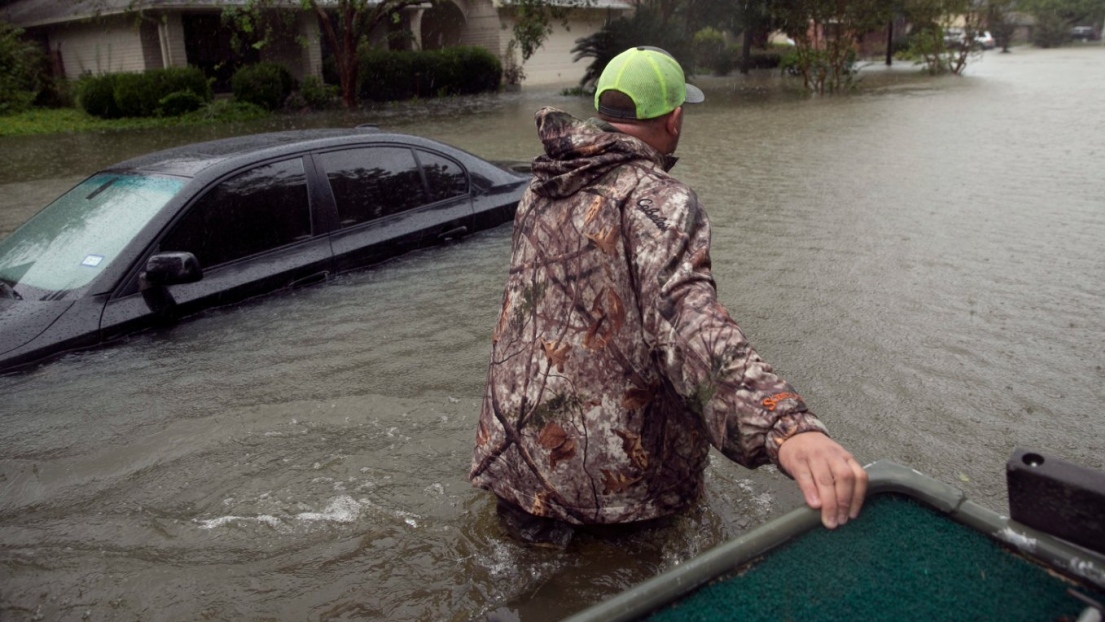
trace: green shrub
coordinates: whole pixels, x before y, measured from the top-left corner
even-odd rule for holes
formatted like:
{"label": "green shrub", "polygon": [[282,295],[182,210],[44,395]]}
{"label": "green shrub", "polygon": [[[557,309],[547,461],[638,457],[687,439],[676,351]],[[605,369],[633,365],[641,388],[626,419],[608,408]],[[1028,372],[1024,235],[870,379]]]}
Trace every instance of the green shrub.
{"label": "green shrub", "polygon": [[21,112],[30,108],[34,102],[37,96],[37,92],[21,89],[13,86],[7,76],[0,75],[0,115],[6,115]]}
{"label": "green shrub", "polygon": [[44,56],[38,46],[21,38],[23,31],[0,20],[0,114],[10,114],[29,109],[42,87],[43,65]]}
{"label": "green shrub", "polygon": [[150,117],[162,114],[162,100],[174,93],[189,91],[204,103],[211,99],[209,83],[199,68],[168,68],[136,73],[121,73],[116,76],[114,94],[115,102],[123,117]]}
{"label": "green shrub", "polygon": [[83,76],[78,83],[78,93],[77,97],[79,106],[88,114],[102,118],[109,119],[119,118],[123,116],[115,101],[114,93],[117,74],[105,74],[97,76]]}
{"label": "green shrub", "polygon": [[1032,31],[1031,39],[1033,44],[1038,47],[1045,48],[1059,47],[1070,40],[1070,23],[1065,19],[1053,8],[1035,11],[1036,24]]}
{"label": "green shrub", "polygon": [[57,108],[76,108],[77,81],[68,79],[63,76],[56,77],[48,76],[44,83],[42,88],[34,102],[36,107]]}
{"label": "green shrub", "polygon": [[205,105],[198,110],[183,115],[182,119],[186,121],[199,122],[241,122],[264,118],[269,116],[270,112],[261,107],[254,104],[226,99],[220,99]]}
{"label": "green shrub", "polygon": [[726,76],[739,66],[740,60],[743,52],[740,46],[732,45],[734,46],[727,46],[724,50],[718,57],[715,63],[710,67],[716,76]]}
{"label": "green shrub", "polygon": [[708,27],[700,30],[694,34],[692,43],[694,54],[695,68],[708,68],[720,76],[727,73],[726,66],[730,63],[723,61],[726,54],[726,47],[724,37],[721,31]]}
{"label": "green shrub", "polygon": [[[781,66],[784,57],[792,52],[793,48],[788,46],[780,47],[773,46],[766,49],[762,48],[751,48],[747,64],[747,70],[777,69]],[[742,46],[737,45],[726,47],[724,53],[720,55],[713,69],[716,75],[726,75],[744,63]]]}
{"label": "green shrub", "polygon": [[[175,93],[189,92],[203,104],[211,100],[210,84],[201,69],[190,67],[152,70],[142,73],[119,73],[83,77],[78,86],[78,103],[87,113],[104,118],[135,117],[151,117],[163,114],[181,114],[168,112],[162,101]],[[185,112],[199,108],[188,108],[189,104],[184,103],[180,96],[173,106],[177,108],[184,107]]]}
{"label": "green shrub", "polygon": [[300,86],[300,93],[307,105],[314,109],[319,109],[326,108],[340,94],[340,90],[337,86],[324,83],[323,80],[316,76],[306,76]]}
{"label": "green shrub", "polygon": [[433,97],[493,91],[497,90],[502,78],[502,66],[498,58],[482,48],[468,47],[457,47],[443,50],[414,52],[408,51],[394,51],[364,48],[359,51],[360,57],[359,95],[363,100],[390,101],[422,97]]}
{"label": "green shrub", "polygon": [[757,50],[753,50],[749,59],[749,69],[774,69],[780,67],[782,59],[782,55],[778,52]]}
{"label": "green shrub", "polygon": [[147,117],[156,116],[158,102],[162,96],[154,87],[152,79],[143,73],[118,73],[115,80],[114,99],[121,116],[126,117]]}
{"label": "green shrub", "polygon": [[450,86],[451,94],[473,94],[498,90],[502,77],[502,64],[499,58],[484,48],[472,46],[464,46],[441,50],[441,54],[445,59],[446,71],[451,75]]}
{"label": "green shrub", "polygon": [[188,67],[186,68],[168,68],[146,72],[155,82],[158,90],[162,97],[178,92],[189,91],[196,95],[205,103],[212,100],[211,80],[206,77],[202,70],[196,67]]}
{"label": "green shrub", "polygon": [[797,48],[792,48],[781,55],[779,67],[782,73],[790,75],[801,75],[801,67]]}
{"label": "green shrub", "polygon": [[[585,58],[593,59],[580,81],[581,86],[586,87],[594,85],[607,65],[616,55],[629,48],[640,45],[651,45],[664,49],[677,59],[692,58],[688,40],[662,18],[658,11],[643,3],[630,17],[620,17],[606,23],[600,31],[586,37],[576,40],[576,45],[571,50],[577,62]],[[684,72],[688,75],[693,75],[693,67],[683,66]]]}
{"label": "green shrub", "polygon": [[417,86],[413,80],[413,52],[369,49],[359,51],[359,95],[362,100],[377,101],[390,101],[408,99],[414,96]]}
{"label": "green shrub", "polygon": [[158,108],[159,116],[179,116],[200,109],[205,103],[204,99],[189,89],[172,93],[160,99],[158,103]]}
{"label": "green shrub", "polygon": [[269,62],[264,62],[245,66],[234,73],[231,79],[231,86],[234,97],[239,101],[254,104],[271,111],[282,107],[286,99],[296,88],[295,80],[287,69],[280,64]]}

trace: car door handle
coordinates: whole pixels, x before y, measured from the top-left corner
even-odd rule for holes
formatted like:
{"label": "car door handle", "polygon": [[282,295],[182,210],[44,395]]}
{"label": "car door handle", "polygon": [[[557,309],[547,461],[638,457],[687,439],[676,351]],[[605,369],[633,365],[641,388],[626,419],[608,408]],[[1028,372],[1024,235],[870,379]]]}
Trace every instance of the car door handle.
{"label": "car door handle", "polygon": [[467,226],[460,226],[445,232],[441,233],[437,236],[439,240],[444,240],[449,238],[453,238],[462,236],[466,234],[468,230]]}

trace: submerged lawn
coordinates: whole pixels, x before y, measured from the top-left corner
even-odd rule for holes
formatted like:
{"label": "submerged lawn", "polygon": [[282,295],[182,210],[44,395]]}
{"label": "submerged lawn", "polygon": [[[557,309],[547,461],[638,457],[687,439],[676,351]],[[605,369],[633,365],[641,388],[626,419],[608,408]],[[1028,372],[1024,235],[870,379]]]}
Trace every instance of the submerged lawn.
{"label": "submerged lawn", "polygon": [[246,104],[218,101],[202,109],[177,117],[104,119],[90,115],[81,110],[73,108],[62,108],[58,109],[38,108],[21,113],[0,117],[0,136],[18,136],[137,129],[229,122],[261,118],[270,114],[260,108]]}

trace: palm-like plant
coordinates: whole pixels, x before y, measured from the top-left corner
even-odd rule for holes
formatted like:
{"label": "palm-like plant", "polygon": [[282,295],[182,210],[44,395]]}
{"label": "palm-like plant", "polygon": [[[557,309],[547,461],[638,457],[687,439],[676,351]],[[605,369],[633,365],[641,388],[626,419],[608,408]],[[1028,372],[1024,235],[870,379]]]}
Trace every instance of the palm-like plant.
{"label": "palm-like plant", "polygon": [[[690,42],[683,34],[683,29],[664,22],[659,13],[649,7],[642,6],[629,18],[622,17],[609,22],[597,33],[577,40],[572,50],[574,63],[586,58],[593,59],[580,82],[581,87],[586,88],[593,87],[608,63],[618,54],[631,47],[645,45],[659,47],[667,51],[677,59],[690,60]],[[691,68],[687,65],[683,65],[684,71],[689,74]]]}

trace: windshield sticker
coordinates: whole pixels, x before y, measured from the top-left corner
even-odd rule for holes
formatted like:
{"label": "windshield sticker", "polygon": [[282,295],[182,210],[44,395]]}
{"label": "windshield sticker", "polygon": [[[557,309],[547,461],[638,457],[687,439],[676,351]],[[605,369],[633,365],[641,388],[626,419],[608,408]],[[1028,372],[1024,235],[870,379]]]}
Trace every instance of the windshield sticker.
{"label": "windshield sticker", "polygon": [[92,255],[90,254],[84,258],[84,259],[81,263],[82,266],[91,267],[97,267],[103,260],[105,256],[97,255]]}

